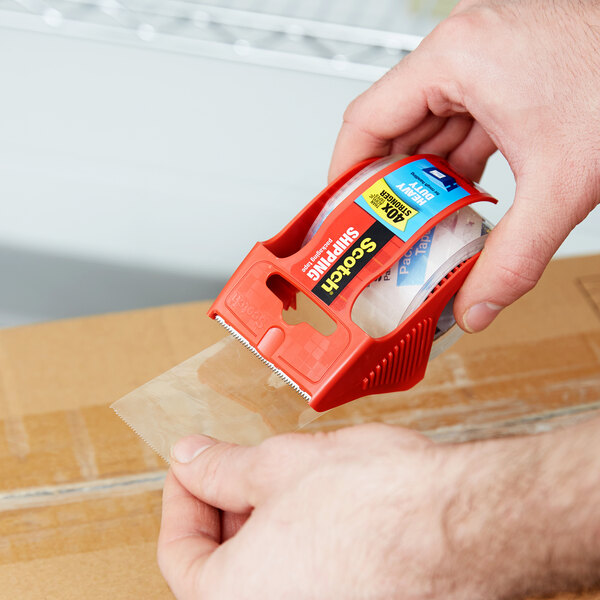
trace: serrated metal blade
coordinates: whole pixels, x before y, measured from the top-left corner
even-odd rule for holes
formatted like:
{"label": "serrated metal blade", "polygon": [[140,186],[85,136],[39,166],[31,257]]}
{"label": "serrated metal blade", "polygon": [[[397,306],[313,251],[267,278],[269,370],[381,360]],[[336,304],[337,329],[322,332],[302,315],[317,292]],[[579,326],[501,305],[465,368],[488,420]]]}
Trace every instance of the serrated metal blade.
{"label": "serrated metal blade", "polygon": [[145,443],[157,454],[164,460],[170,465],[170,459],[158,448],[141,434],[136,428],[119,410],[118,406],[122,399],[113,403],[110,407],[125,424]]}
{"label": "serrated metal blade", "polygon": [[221,325],[238,341],[256,356],[276,374],[296,392],[301,396],[310,404],[311,396],[305,391],[290,377],[287,374],[261,355],[259,351],[243,336],[233,327],[227,323],[225,321],[221,316],[215,315],[214,319]]}

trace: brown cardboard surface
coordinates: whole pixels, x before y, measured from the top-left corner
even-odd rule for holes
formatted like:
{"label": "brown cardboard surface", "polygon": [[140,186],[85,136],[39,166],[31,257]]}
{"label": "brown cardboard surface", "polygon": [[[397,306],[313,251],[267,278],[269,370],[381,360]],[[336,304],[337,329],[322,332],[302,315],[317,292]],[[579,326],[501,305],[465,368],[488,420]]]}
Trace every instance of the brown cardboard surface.
{"label": "brown cardboard surface", "polygon": [[[0,331],[0,598],[171,598],[155,564],[155,543],[160,517],[160,492],[165,464],[112,413],[108,404],[219,339],[225,332],[205,316],[206,302],[51,323]],[[452,349],[431,363],[426,379],[407,394],[363,399],[329,413],[309,426],[308,430],[333,428],[374,418],[416,427],[444,440],[450,437],[483,437],[499,433],[542,429],[549,420],[570,421],[600,405],[600,255],[553,262],[535,290],[501,315],[495,324],[482,334],[464,337]],[[589,594],[584,598],[600,598],[599,594]]]}

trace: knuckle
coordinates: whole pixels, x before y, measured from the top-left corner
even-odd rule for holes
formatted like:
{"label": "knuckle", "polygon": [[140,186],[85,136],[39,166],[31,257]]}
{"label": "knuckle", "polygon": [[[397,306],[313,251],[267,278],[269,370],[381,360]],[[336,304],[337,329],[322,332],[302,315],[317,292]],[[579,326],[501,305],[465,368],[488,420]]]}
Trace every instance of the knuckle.
{"label": "knuckle", "polygon": [[263,458],[270,458],[273,454],[277,455],[285,451],[291,446],[294,446],[302,442],[305,437],[305,434],[295,433],[284,433],[265,439],[258,447]]}
{"label": "knuckle", "polygon": [[[371,119],[369,104],[369,100],[361,95],[350,103],[344,112],[343,117],[343,126],[366,137],[379,139],[380,135],[373,129],[373,125]],[[378,80],[371,89],[380,84]]]}
{"label": "knuckle", "polygon": [[481,0],[459,0],[450,14],[456,14],[472,9],[480,4]]}
{"label": "knuckle", "polygon": [[419,63],[419,68],[427,72],[429,76],[429,86],[436,87],[442,83],[452,83],[455,87],[472,75],[471,71],[476,69],[476,59],[479,55],[481,46],[479,42],[482,27],[481,18],[478,12],[469,11],[452,15],[440,22],[436,27],[421,43],[414,52],[408,55],[404,60],[414,60]]}
{"label": "knuckle", "polygon": [[523,295],[532,289],[536,284],[543,270],[544,266],[541,261],[531,256],[517,255],[511,258],[510,262],[506,263],[498,263],[496,271],[496,280],[500,287],[508,290],[519,296]]}
{"label": "knuckle", "polygon": [[478,32],[480,16],[472,11],[457,13],[445,19],[437,26],[432,35],[434,40],[439,43],[443,43],[444,48],[455,46],[457,42],[470,38]]}
{"label": "knuckle", "polygon": [[460,67],[464,69],[465,56],[472,55],[479,57],[482,46],[485,42],[485,35],[489,36],[490,27],[497,26],[493,23],[494,17],[491,10],[479,8],[478,3],[474,2],[466,2],[464,7],[460,12],[457,8],[449,17],[445,19],[437,26],[429,37],[440,55],[451,61],[460,60]]}
{"label": "knuckle", "polygon": [[354,430],[355,434],[356,433],[364,434],[370,436],[387,435],[395,429],[389,425],[383,423],[377,422],[373,422],[354,426],[348,431]]}
{"label": "knuckle", "polygon": [[252,467],[253,475],[259,478],[262,482],[271,481],[276,474],[290,465],[299,452],[298,445],[305,436],[303,434],[291,433],[286,433],[269,438],[261,443],[257,448],[256,458]]}
{"label": "knuckle", "polygon": [[357,425],[331,432],[331,436],[337,441],[341,442],[354,441],[358,439],[367,440],[370,442],[375,441],[375,442],[388,440],[392,436],[398,435],[395,427],[379,422],[373,422]]}
{"label": "knuckle", "polygon": [[403,445],[417,443],[424,443],[429,444],[431,441],[418,431],[412,429],[380,423],[371,423],[368,431],[370,435],[375,436],[387,442],[392,441]]}
{"label": "knuckle", "polygon": [[342,117],[344,122],[348,122],[351,121],[353,113],[354,113],[356,109],[356,105],[358,98],[354,98],[347,106],[343,113]]}
{"label": "knuckle", "polygon": [[344,123],[354,123],[358,119],[360,112],[361,107],[363,103],[363,93],[352,100],[348,105],[344,111],[342,119]]}
{"label": "knuckle", "polygon": [[220,483],[221,479],[219,475],[222,462],[222,456],[223,452],[217,453],[207,453],[200,473],[202,489],[207,498],[211,498],[218,497],[220,490]]}
{"label": "knuckle", "polygon": [[387,457],[391,448],[409,452],[423,450],[432,445],[432,441],[416,430],[376,422],[363,424],[339,430],[335,432],[338,436],[338,441],[353,450],[368,447],[371,454],[376,454],[382,458]]}
{"label": "knuckle", "polygon": [[281,480],[282,473],[297,473],[307,465],[313,464],[314,460],[322,455],[326,448],[325,444],[331,441],[331,433],[323,432],[315,433],[288,433],[275,436],[267,439],[258,446],[253,466],[253,476],[262,484],[268,484]]}

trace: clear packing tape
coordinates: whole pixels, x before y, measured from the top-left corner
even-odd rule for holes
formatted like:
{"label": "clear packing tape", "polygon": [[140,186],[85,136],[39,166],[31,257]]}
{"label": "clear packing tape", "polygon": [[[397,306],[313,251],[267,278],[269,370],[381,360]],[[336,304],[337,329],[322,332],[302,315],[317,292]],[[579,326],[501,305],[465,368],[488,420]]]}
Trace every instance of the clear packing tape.
{"label": "clear packing tape", "polygon": [[112,407],[127,424],[159,454],[168,461],[171,446],[180,438],[195,433],[201,433],[224,441],[254,445],[272,435],[296,430],[305,426],[322,414],[310,408],[304,399],[258,358],[231,336],[227,337],[133,391],[114,403]]}
{"label": "clear packing tape", "polygon": [[[303,398],[299,395],[237,340],[229,336],[130,393],[113,404],[112,408],[156,451],[167,460],[172,445],[181,437],[194,433],[200,433],[234,443],[255,444],[272,435],[302,429],[321,415],[309,407]],[[466,206],[450,216],[430,231],[389,270],[367,287],[356,300],[352,313],[353,320],[372,337],[379,337],[392,331],[421,305],[440,280],[462,262],[481,250],[491,226],[474,210]],[[376,172],[400,157],[386,157],[371,164],[342,187],[327,203],[308,233],[305,243],[310,239],[337,205]],[[460,336],[460,330],[453,319],[451,302],[440,318],[430,359],[440,354]]]}

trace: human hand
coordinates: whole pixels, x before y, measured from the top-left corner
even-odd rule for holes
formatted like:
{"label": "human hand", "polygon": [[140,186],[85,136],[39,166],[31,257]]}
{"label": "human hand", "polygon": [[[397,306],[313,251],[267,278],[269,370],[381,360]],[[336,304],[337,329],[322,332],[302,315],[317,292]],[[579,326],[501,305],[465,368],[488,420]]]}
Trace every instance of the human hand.
{"label": "human hand", "polygon": [[454,310],[457,321],[465,331],[478,331],[486,327],[502,309],[533,288],[549,261],[569,233],[600,202],[600,4],[576,0],[558,0],[550,3],[539,0],[464,0],[412,53],[348,106],[332,158],[330,173],[332,179],[361,159],[395,153],[433,153],[446,157],[457,170],[478,181],[489,156],[498,148],[507,159],[516,178],[517,188],[513,205],[490,235],[482,254],[456,298]]}
{"label": "human hand", "polygon": [[[583,543],[582,528],[592,531],[600,519],[564,500],[560,484],[577,498],[579,489],[569,478],[583,476],[575,472],[558,482],[540,477],[543,471],[555,472],[544,462],[559,442],[543,438],[516,439],[455,446],[437,446],[412,431],[381,425],[365,425],[326,434],[277,436],[256,447],[234,446],[199,436],[184,438],[173,450],[176,456],[165,485],[158,559],[164,576],[179,600],[330,599],[411,599],[446,600],[518,598],[529,591],[547,591],[567,579],[549,567],[547,557],[557,560],[558,569],[589,569],[587,562],[597,560],[600,550],[581,546],[582,556],[562,550],[566,542]],[[600,452],[581,432],[576,436],[594,457]],[[598,507],[598,493],[584,493],[579,502]],[[560,512],[544,510],[550,491]],[[183,462],[204,446],[204,450],[189,462]]]}

